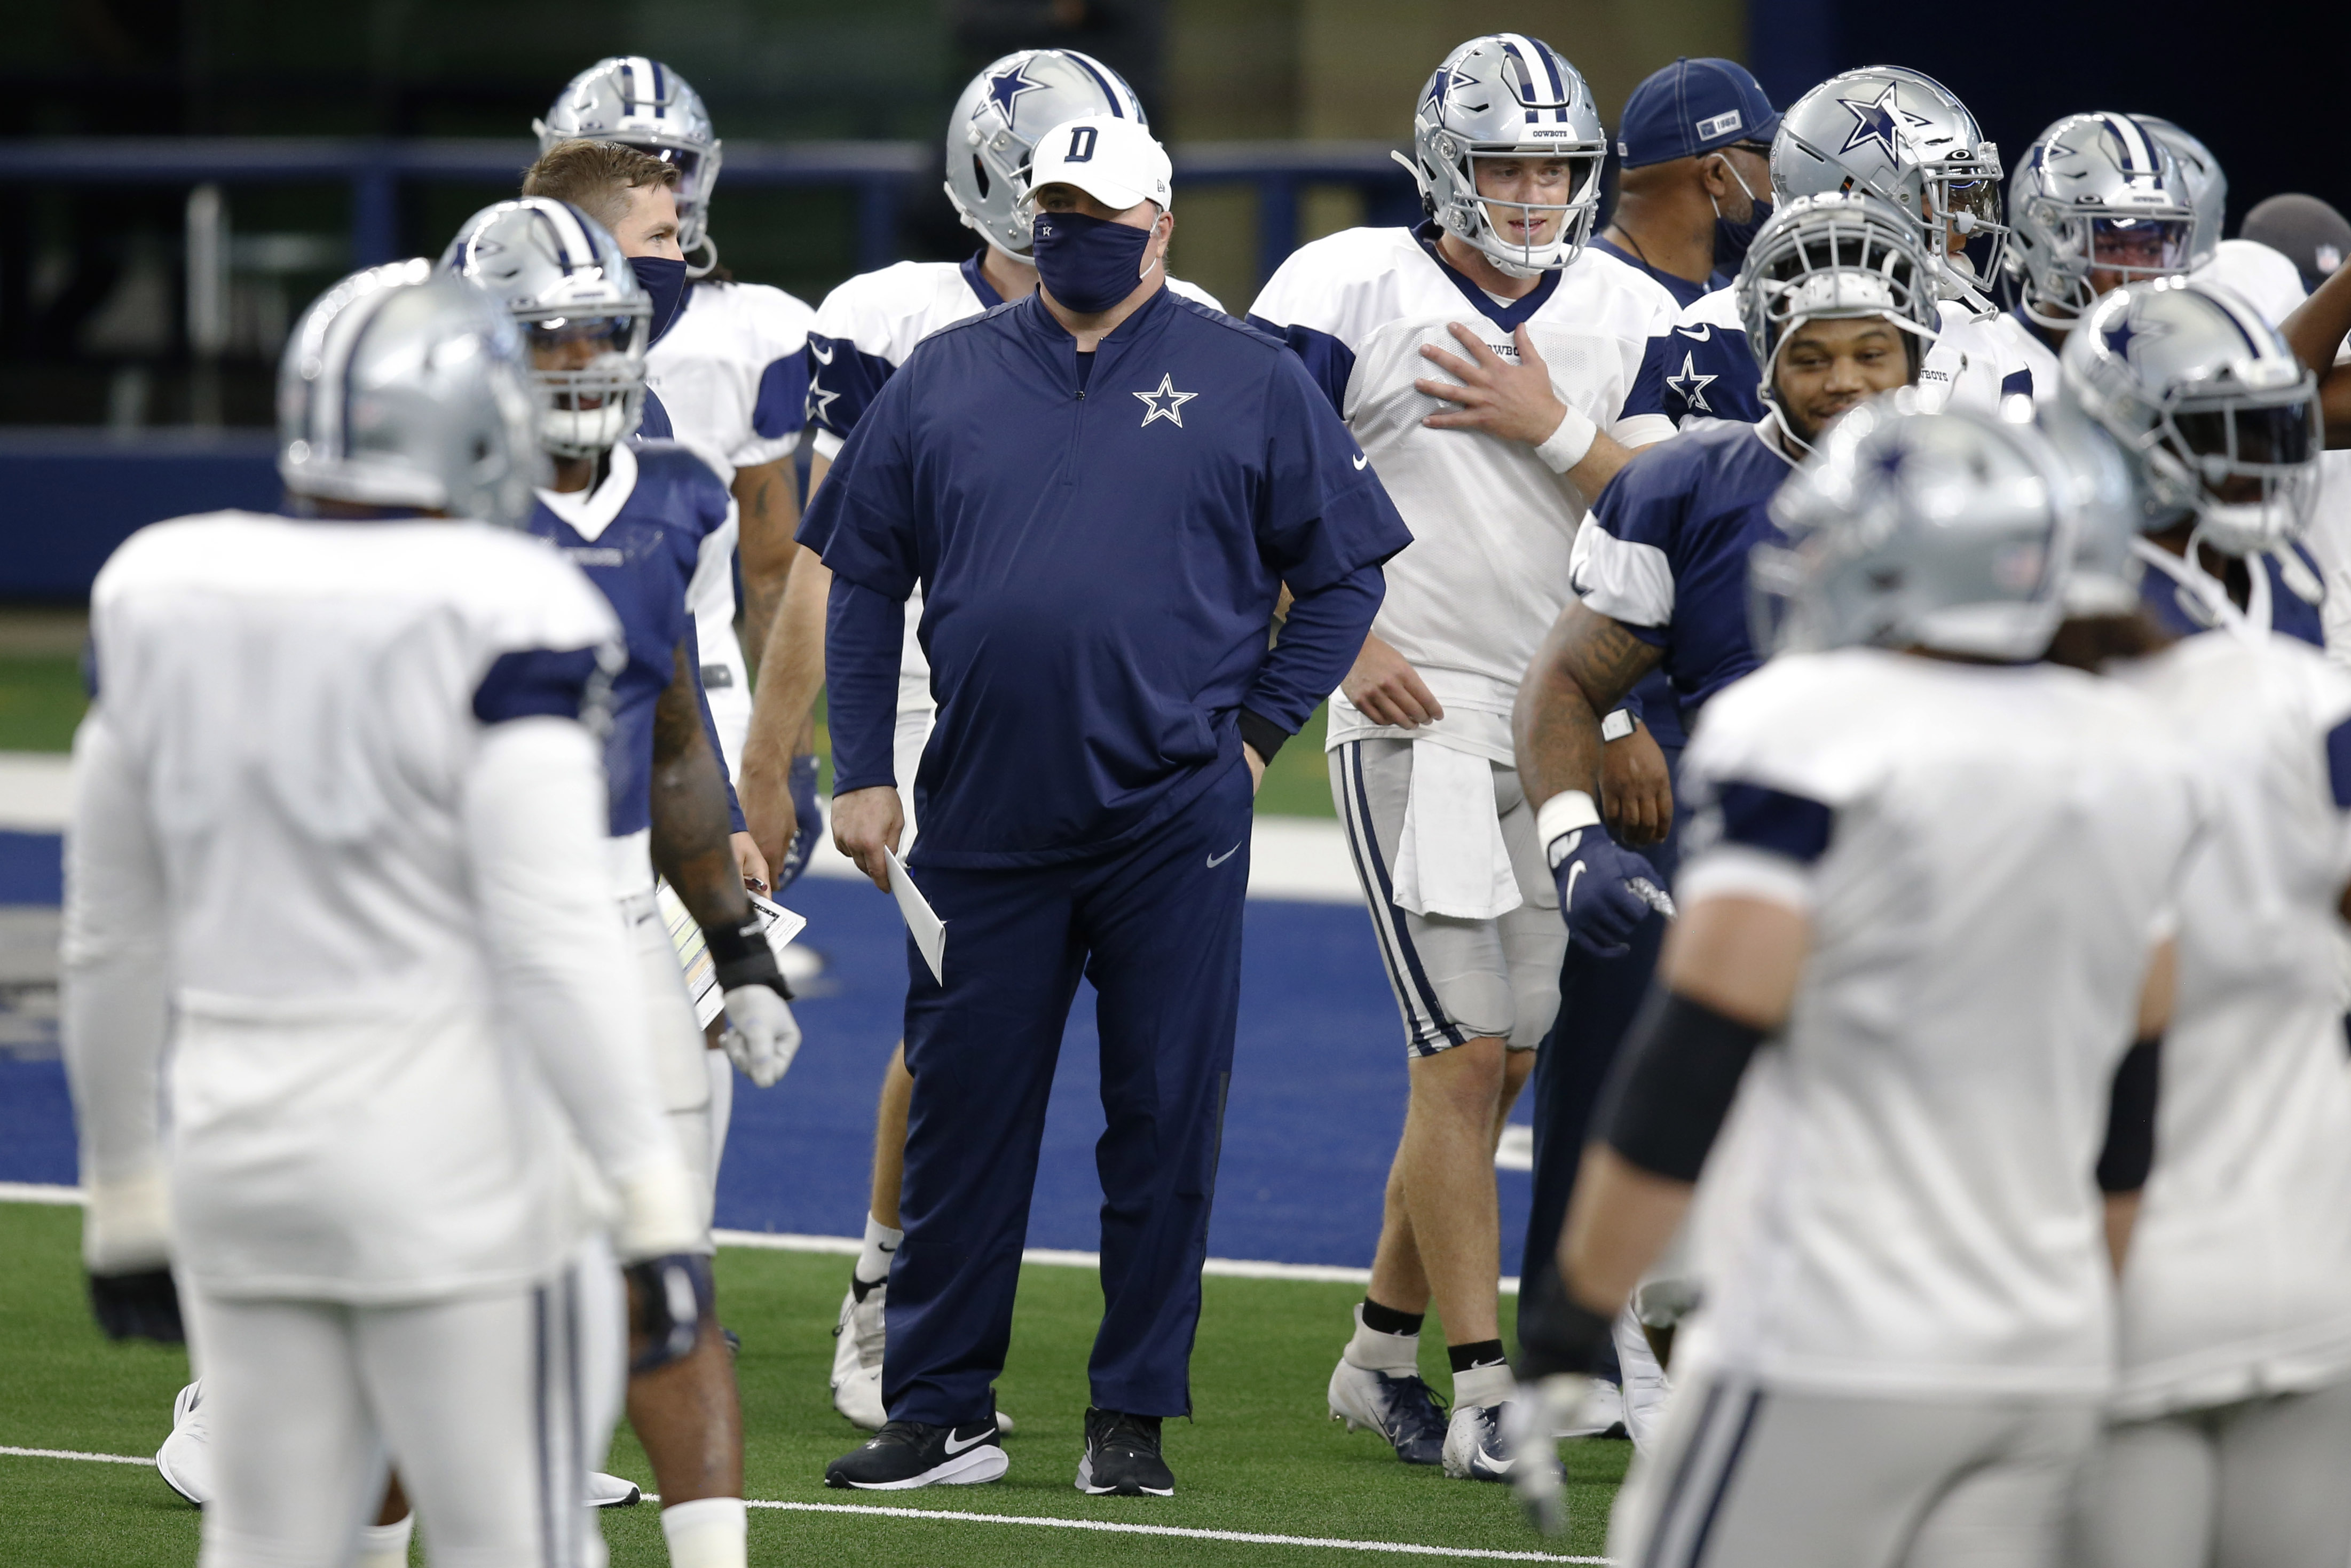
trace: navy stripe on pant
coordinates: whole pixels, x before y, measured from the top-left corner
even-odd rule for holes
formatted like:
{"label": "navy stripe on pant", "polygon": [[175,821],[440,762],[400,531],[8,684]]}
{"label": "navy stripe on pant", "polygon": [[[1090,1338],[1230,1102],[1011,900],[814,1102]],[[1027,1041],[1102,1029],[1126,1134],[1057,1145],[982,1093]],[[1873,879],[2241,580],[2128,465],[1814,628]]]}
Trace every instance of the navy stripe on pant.
{"label": "navy stripe on pant", "polygon": [[1224,1099],[1234,1052],[1252,800],[1248,769],[1237,758],[1228,774],[1142,843],[1112,857],[1043,867],[1000,869],[915,868],[915,882],[946,925],[946,985],[935,983],[910,941],[905,1062],[914,1078],[901,1207],[904,1238],[890,1272],[883,1394],[892,1419],[964,1423],[983,1417],[1005,1359],[1050,1089],[1080,974],[1096,986],[1105,1130],[1096,1150],[1102,1189],[1102,1282],[1106,1306],[1090,1366],[1096,1407],[1158,1417],[1189,1414],[1188,1362],[1196,1324]]}
{"label": "navy stripe on pant", "polygon": [[[1596,1102],[1626,1033],[1650,987],[1667,922],[1654,913],[1643,920],[1629,940],[1627,952],[1615,958],[1595,957],[1572,940],[1562,965],[1560,1009],[1552,1030],[1538,1053],[1532,1085],[1532,1193],[1521,1267],[1522,1292],[1531,1292],[1539,1276],[1555,1269],[1555,1255]],[[1678,771],[1680,746],[1661,746],[1673,784],[1676,805],[1674,827],[1665,841],[1638,850],[1658,871],[1660,886],[1669,887],[1677,868],[1679,839],[1688,816],[1681,806]]]}

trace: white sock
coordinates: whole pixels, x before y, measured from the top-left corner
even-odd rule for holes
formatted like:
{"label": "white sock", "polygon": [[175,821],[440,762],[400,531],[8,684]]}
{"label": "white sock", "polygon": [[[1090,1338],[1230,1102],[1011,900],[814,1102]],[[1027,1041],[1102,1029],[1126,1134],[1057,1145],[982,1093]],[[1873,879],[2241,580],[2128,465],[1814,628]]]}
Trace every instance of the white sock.
{"label": "white sock", "polygon": [[354,1560],[354,1568],[407,1568],[414,1521],[413,1511],[392,1524],[364,1526],[360,1532],[358,1552]]}
{"label": "white sock", "polygon": [[747,1510],[743,1500],[736,1498],[710,1498],[665,1506],[660,1515],[672,1568],[747,1568]]}
{"label": "white sock", "polygon": [[1419,1335],[1389,1334],[1370,1329],[1364,1324],[1360,1301],[1353,1309],[1355,1324],[1354,1333],[1342,1355],[1344,1360],[1359,1368],[1382,1372],[1395,1377],[1417,1376]]}
{"label": "white sock", "polygon": [[892,1259],[904,1238],[903,1231],[883,1226],[869,1214],[865,1225],[862,1247],[853,1269],[855,1279],[870,1285],[886,1281]]}
{"label": "white sock", "polygon": [[1501,1404],[1510,1401],[1515,1391],[1515,1377],[1507,1361],[1453,1373],[1453,1405],[1457,1409]]}

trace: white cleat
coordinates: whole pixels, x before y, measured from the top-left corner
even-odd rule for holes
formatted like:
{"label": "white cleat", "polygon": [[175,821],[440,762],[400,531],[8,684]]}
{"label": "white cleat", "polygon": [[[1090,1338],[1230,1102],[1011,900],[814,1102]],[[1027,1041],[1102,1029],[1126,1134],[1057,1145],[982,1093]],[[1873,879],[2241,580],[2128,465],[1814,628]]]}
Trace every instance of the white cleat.
{"label": "white cleat", "polygon": [[1455,1479],[1506,1482],[1511,1480],[1514,1459],[1500,1432],[1506,1404],[1456,1407],[1452,1412],[1442,1452],[1443,1473]]}
{"label": "white cleat", "polygon": [[[834,1332],[836,1345],[831,1377],[834,1409],[861,1429],[878,1432],[887,1420],[881,1388],[883,1357],[886,1343],[883,1314],[887,1287],[886,1281],[872,1286],[861,1303],[853,1289],[844,1294]],[[995,1413],[998,1434],[1008,1435],[1017,1428],[1014,1420],[999,1409]]]}
{"label": "white cleat", "polygon": [[204,1418],[200,1412],[202,1395],[200,1380],[183,1387],[174,1400],[172,1430],[154,1457],[157,1471],[173,1491],[200,1509],[214,1495],[213,1466]]}
{"label": "white cleat", "polygon": [[641,1501],[643,1493],[638,1484],[618,1476],[599,1472],[590,1472],[587,1478],[586,1495],[588,1506],[598,1509],[633,1507]]}
{"label": "white cleat", "polygon": [[1594,1378],[1581,1406],[1552,1435],[1559,1438],[1620,1438],[1626,1436],[1625,1397],[1619,1385]]}

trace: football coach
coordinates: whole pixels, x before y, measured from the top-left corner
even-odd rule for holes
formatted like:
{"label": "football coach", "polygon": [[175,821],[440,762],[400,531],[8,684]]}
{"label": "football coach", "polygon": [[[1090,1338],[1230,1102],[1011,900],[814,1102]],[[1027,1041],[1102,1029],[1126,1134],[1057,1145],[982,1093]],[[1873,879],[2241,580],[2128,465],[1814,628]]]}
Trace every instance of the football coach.
{"label": "football coach", "polygon": [[[1046,1107],[1067,1014],[1081,973],[1099,992],[1103,1316],[1093,1351],[1081,1490],[1169,1496],[1175,1482],[1159,1449],[1161,1417],[1190,1414],[1188,1367],[1236,1023],[1253,794],[1267,762],[1351,668],[1384,594],[1381,566],[1411,537],[1367,462],[1294,354],[1271,338],[1166,289],[1171,164],[1135,120],[1103,115],[1069,121],[1040,139],[1031,172],[1038,294],[942,329],[917,347],[854,429],[798,535],[832,571],[826,647],[837,846],[881,886],[903,826],[892,745],[905,600],[917,586],[938,716],[916,773],[914,878],[947,929],[942,983],[909,943],[905,1059],[914,1079],[905,1156],[903,1242],[889,1280],[883,1430],[827,1469],[831,1486],[890,1488],[993,1480],[1006,1470],[990,1391],[1005,1360]],[[1282,586],[1295,599],[1269,649]]]}

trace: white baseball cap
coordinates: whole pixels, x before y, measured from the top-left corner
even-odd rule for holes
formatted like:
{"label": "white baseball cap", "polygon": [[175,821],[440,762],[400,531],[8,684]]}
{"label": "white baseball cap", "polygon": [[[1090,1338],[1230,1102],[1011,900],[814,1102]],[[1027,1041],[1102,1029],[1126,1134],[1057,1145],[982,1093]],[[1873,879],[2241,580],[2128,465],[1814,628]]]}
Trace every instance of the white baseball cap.
{"label": "white baseball cap", "polygon": [[1053,183],[1066,183],[1082,191],[1113,210],[1123,211],[1148,199],[1165,210],[1171,206],[1171,162],[1164,149],[1140,123],[1123,117],[1098,113],[1077,118],[1054,128],[1038,140],[1030,171],[1029,188],[1031,193]]}

